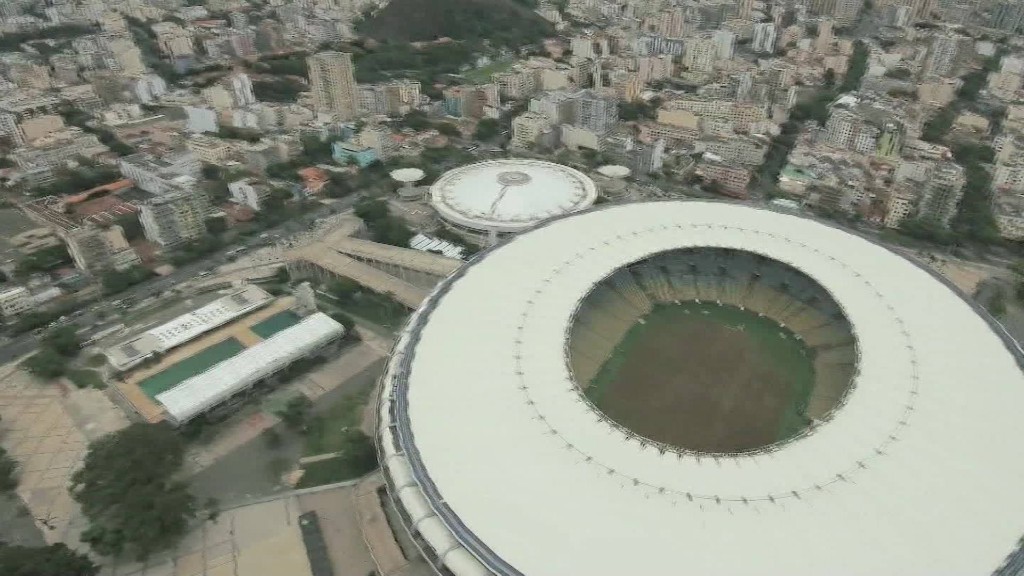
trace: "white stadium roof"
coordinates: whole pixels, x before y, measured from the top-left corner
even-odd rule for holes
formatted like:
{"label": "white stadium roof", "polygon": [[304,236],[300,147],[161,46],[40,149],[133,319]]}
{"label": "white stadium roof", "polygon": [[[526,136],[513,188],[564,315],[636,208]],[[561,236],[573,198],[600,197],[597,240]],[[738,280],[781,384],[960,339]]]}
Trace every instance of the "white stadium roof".
{"label": "white stadium roof", "polygon": [[481,162],[456,168],[442,175],[431,187],[431,203],[444,219],[470,229],[503,232],[521,231],[545,219],[585,209],[593,204],[597,196],[596,186],[588,176],[574,169],[558,164],[536,160],[507,159]]}
{"label": "white stadium roof", "polygon": [[[654,202],[611,206],[547,223],[481,255],[440,285],[401,335],[388,368],[381,408],[380,444],[392,492],[435,554],[456,574],[599,575],[646,574],[987,574],[1000,569],[1024,533],[1024,462],[1015,443],[1024,438],[1024,382],[1017,347],[995,324],[932,273],[872,242],[812,220],[766,210],[709,202]],[[685,247],[720,247],[756,252],[798,268],[826,288],[845,311],[858,340],[859,370],[845,404],[807,435],[760,453],[710,456],[659,451],[616,429],[583,402],[568,372],[565,338],[576,307],[592,286],[618,268],[658,252]]]}
{"label": "white stadium roof", "polygon": [[156,399],[176,422],[182,423],[224,401],[262,379],[280,370],[297,359],[307,355],[344,334],[343,326],[325,314],[315,313],[259,343],[166,391],[157,395]]}

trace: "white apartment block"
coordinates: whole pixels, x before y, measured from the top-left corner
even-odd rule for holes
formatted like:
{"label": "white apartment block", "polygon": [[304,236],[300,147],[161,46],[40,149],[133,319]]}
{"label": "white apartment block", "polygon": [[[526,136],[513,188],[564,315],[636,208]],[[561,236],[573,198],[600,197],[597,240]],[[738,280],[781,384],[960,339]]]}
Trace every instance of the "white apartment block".
{"label": "white apartment block", "polygon": [[688,118],[696,117],[700,119],[723,120],[732,123],[737,130],[744,131],[749,130],[751,126],[768,120],[768,108],[766,104],[744,103],[739,103],[727,100],[696,97],[684,97],[667,102],[658,110],[657,119],[659,123],[688,127],[692,123]]}
{"label": "white apartment block", "polygon": [[774,53],[777,39],[777,30],[775,24],[768,22],[754,24],[752,46],[752,50],[756,53]]}
{"label": "white apartment block", "polygon": [[209,198],[201,191],[194,189],[190,190],[182,190],[153,198],[141,203],[140,219],[146,238],[164,248],[172,247],[198,238],[206,233],[205,220],[210,210]]}
{"label": "white apartment block", "polygon": [[315,110],[318,115],[330,117],[342,121],[350,120],[356,117],[358,109],[358,96],[351,54],[339,52],[323,52],[310,56],[307,61]]}
{"label": "white apartment block", "polygon": [[189,150],[185,150],[172,153],[159,158],[147,153],[139,153],[123,157],[118,160],[118,165],[124,177],[133,180],[136,186],[150,193],[159,194],[175,190],[179,187],[173,180],[180,176],[187,176],[197,180],[200,175],[201,165],[199,158]]}
{"label": "white apartment block", "polygon": [[683,65],[687,70],[695,72],[711,72],[718,57],[718,46],[712,39],[702,38],[696,38],[687,42],[682,62]]}
{"label": "white apartment block", "polygon": [[19,286],[0,291],[0,314],[5,317],[12,317],[32,310],[34,306],[34,301],[31,294],[27,288]]}
{"label": "white apartment block", "polygon": [[255,211],[260,211],[262,202],[269,196],[269,189],[265,186],[261,185],[250,179],[244,179],[227,184],[232,198],[236,203],[244,205]]}
{"label": "white apartment block", "polygon": [[536,143],[542,135],[551,131],[551,123],[547,116],[540,113],[527,111],[512,120],[512,145],[519,149],[525,149]]}
{"label": "white apartment block", "polygon": [[992,185],[993,189],[999,192],[1024,192],[1024,164],[997,164],[993,172]]}
{"label": "white apartment block", "polygon": [[886,206],[886,212],[883,221],[884,226],[891,228],[898,228],[901,224],[914,210],[918,195],[912,187],[906,186],[897,186],[890,193]]}
{"label": "white apartment block", "polygon": [[537,92],[539,88],[538,75],[535,70],[528,69],[496,73],[492,75],[492,82],[497,85],[500,95],[506,98],[516,100],[531,96]]}

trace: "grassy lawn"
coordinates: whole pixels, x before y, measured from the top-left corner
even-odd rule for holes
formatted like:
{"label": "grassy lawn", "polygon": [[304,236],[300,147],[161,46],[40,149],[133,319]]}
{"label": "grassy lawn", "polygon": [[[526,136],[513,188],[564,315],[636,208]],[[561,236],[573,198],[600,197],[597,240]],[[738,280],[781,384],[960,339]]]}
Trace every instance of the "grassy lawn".
{"label": "grassy lawn", "polygon": [[409,315],[408,309],[387,297],[368,291],[364,291],[348,302],[343,303],[329,298],[319,297],[318,302],[326,308],[345,313],[355,318],[384,328],[391,332],[396,331],[404,325]]}
{"label": "grassy lawn", "polygon": [[307,431],[303,455],[308,456],[337,452],[344,448],[344,430],[348,428],[358,428],[362,415],[362,410],[366,403],[372,390],[372,386],[345,396],[332,405],[326,410],[317,414],[310,422]]}
{"label": "grassy lawn", "polygon": [[105,364],[107,360],[105,355],[101,354],[94,354],[87,359],[85,363],[88,367],[97,368],[101,367]]}
{"label": "grassy lawn", "polygon": [[803,343],[771,319],[735,307],[693,302],[685,302],[679,305],[658,305],[644,320],[630,328],[612,354],[584,390],[585,395],[600,408],[609,387],[617,383],[628,357],[638,351],[637,346],[650,345],[652,339],[670,338],[672,333],[681,326],[698,318],[712,319],[726,326],[743,326],[743,331],[761,352],[758,356],[770,360],[774,367],[775,372],[790,380],[789,399],[780,418],[778,440],[789,438],[806,427],[806,418],[801,415],[806,409],[814,384],[813,356]]}
{"label": "grassy lawn", "polygon": [[344,481],[360,477],[368,473],[376,468],[376,463],[371,464],[342,457],[337,457],[310,463],[304,467],[304,474],[296,488],[306,488]]}
{"label": "grassy lawn", "polygon": [[103,389],[107,387],[101,376],[97,371],[89,369],[69,369],[66,374],[67,378],[79,388],[91,388]]}
{"label": "grassy lawn", "polygon": [[463,75],[467,80],[473,83],[487,83],[491,81],[492,74],[506,71],[515,63],[516,59],[512,58],[507,58],[494,61],[492,63],[482,67],[467,71]]}

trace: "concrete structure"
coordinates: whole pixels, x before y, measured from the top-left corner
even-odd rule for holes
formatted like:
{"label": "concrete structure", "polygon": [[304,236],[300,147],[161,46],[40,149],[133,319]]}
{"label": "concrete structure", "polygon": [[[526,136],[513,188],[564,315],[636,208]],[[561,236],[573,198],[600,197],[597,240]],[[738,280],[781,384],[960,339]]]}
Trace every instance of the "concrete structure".
{"label": "concrete structure", "polygon": [[774,53],[776,41],[777,33],[775,25],[770,23],[760,23],[754,24],[754,33],[752,43],[752,51],[759,53]]}
{"label": "concrete structure", "polygon": [[30,291],[26,288],[21,286],[17,286],[0,291],[0,315],[7,318],[21,314],[31,310],[35,306]]}
{"label": "concrete structure", "polygon": [[416,168],[404,168],[394,170],[389,174],[392,179],[399,184],[397,194],[404,199],[414,199],[419,198],[423,195],[415,185],[426,176],[423,170]]}
{"label": "concrete structure", "polygon": [[140,204],[140,212],[139,219],[143,227],[146,238],[164,248],[169,248],[200,237],[206,233],[205,221],[210,212],[210,200],[204,191],[197,189],[184,189],[148,199]]}
{"label": "concrete structure", "polygon": [[202,307],[129,339],[108,349],[104,352],[110,364],[118,371],[128,370],[156,354],[162,354],[230,322],[267,305],[273,300],[272,296],[257,286],[248,285]]}
{"label": "concrete structure", "polygon": [[535,145],[542,136],[552,131],[551,122],[548,117],[541,113],[528,111],[521,114],[513,119],[512,124],[512,145],[519,149],[528,149]]}
{"label": "concrete structure", "polygon": [[409,248],[402,248],[351,238],[342,234],[334,234],[320,241],[291,251],[287,254],[288,268],[293,277],[317,277],[323,282],[335,277],[348,278],[369,289],[385,295],[412,309],[417,308],[437,283],[458,269],[462,262],[458,260]]}
{"label": "concrete structure", "polygon": [[618,121],[618,110],[617,103],[614,99],[591,90],[585,90],[573,95],[574,111],[573,124],[579,128],[583,128],[599,135],[603,135],[611,131]]}
{"label": "concrete structure", "polygon": [[[1022,351],[997,323],[937,275],[868,240],[815,221],[762,209],[710,202],[659,202],[615,205],[551,221],[477,257],[437,288],[400,335],[381,381],[377,443],[389,494],[401,509],[402,521],[431,562],[453,575],[794,574],[1012,574],[1022,563],[1020,539],[1024,529],[1024,461],[1007,454],[1005,443],[1024,434]],[[787,263],[818,283],[842,309],[856,339],[856,378],[841,402],[798,437],[751,452],[709,454],[656,445],[603,417],[581,394],[567,360],[566,340],[581,300],[608,275],[665,250],[722,247]]]}
{"label": "concrete structure", "polygon": [[177,184],[172,181],[179,176],[187,176],[198,179],[201,173],[201,166],[199,158],[189,150],[181,150],[158,157],[148,153],[139,153],[119,158],[118,165],[124,177],[133,181],[137,187],[154,194],[162,194],[178,188]]}
{"label": "concrete structure", "polygon": [[563,165],[533,160],[509,160],[479,162],[451,170],[440,177],[431,187],[431,203],[447,227],[478,242],[494,242],[497,237],[522,231],[543,220],[588,208],[596,201],[597,191],[594,182],[583,173]]}
{"label": "concrete structure", "polygon": [[342,325],[325,314],[318,312],[227,359],[198,375],[190,378],[168,390],[157,395],[156,399],[166,410],[172,423],[180,425],[243,394],[255,386],[263,383],[298,360],[312,356],[343,337],[346,331]]}
{"label": "concrete structure", "polygon": [[262,201],[269,197],[270,193],[269,187],[255,179],[249,178],[237,181],[228,184],[228,189],[233,200],[238,203],[247,206],[255,211],[260,211]]}
{"label": "concrete structure", "polygon": [[338,52],[322,52],[310,56],[307,60],[309,76],[315,109],[318,114],[343,121],[352,119],[356,117],[358,105],[358,96],[351,54]]}

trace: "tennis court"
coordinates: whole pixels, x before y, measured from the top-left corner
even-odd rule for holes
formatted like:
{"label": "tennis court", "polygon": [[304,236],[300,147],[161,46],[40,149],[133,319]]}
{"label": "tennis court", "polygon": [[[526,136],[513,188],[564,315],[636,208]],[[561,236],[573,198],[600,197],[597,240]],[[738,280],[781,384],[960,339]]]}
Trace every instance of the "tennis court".
{"label": "tennis court", "polygon": [[301,319],[297,314],[289,310],[285,310],[269,317],[260,322],[255,324],[250,327],[251,331],[262,338],[266,339],[283,330],[297,324]]}
{"label": "tennis court", "polygon": [[139,382],[139,386],[149,397],[154,398],[159,394],[170,389],[191,377],[199,374],[244,350],[245,346],[235,338],[228,338],[178,362],[159,372]]}

